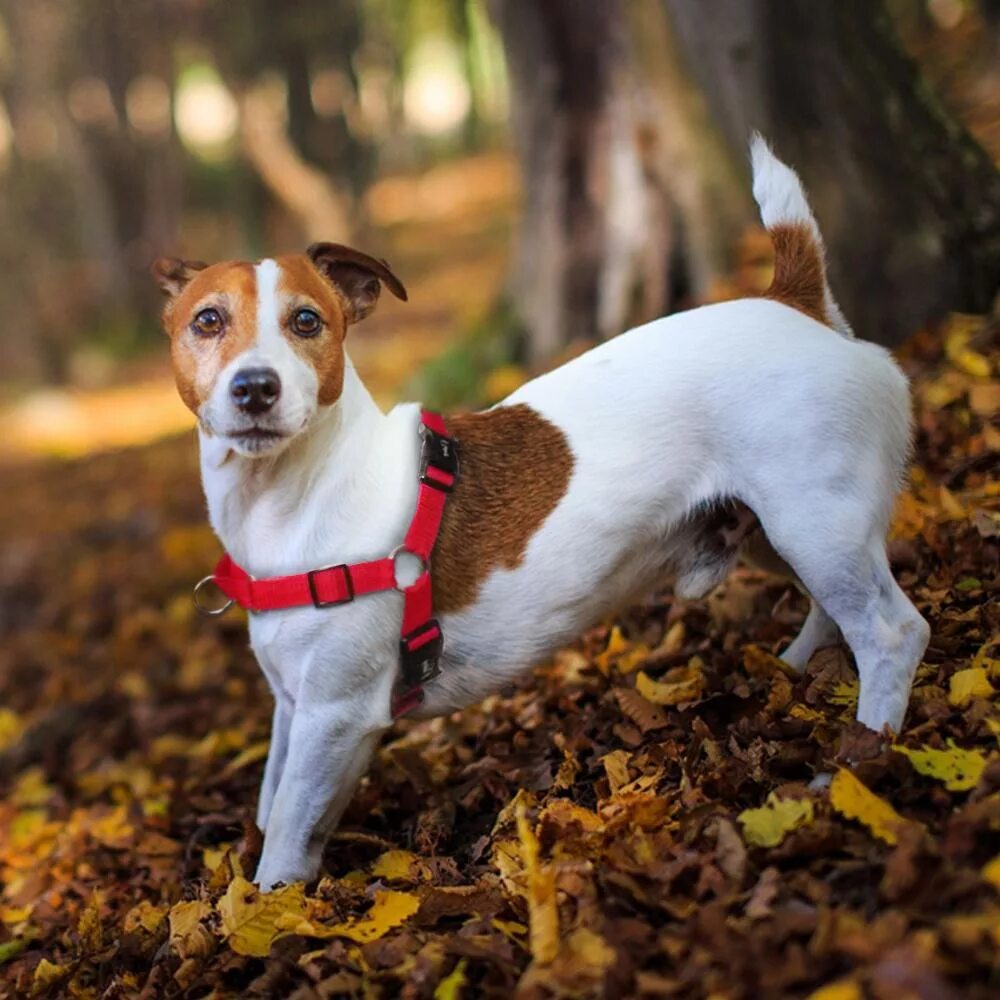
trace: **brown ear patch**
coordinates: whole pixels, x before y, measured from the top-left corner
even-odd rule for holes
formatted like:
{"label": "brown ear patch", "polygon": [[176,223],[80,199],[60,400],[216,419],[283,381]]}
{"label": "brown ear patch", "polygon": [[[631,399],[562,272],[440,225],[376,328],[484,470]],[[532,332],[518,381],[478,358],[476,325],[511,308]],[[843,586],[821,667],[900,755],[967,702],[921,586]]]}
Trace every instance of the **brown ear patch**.
{"label": "brown ear patch", "polygon": [[170,257],[160,257],[151,265],[151,271],[160,289],[166,296],[173,297],[178,295],[197,273],[209,267],[206,263],[199,261],[188,261]]}
{"label": "brown ear patch", "polygon": [[825,273],[821,250],[808,226],[800,223],[783,223],[774,226],[768,230],[774,246],[775,265],[774,277],[764,296],[794,308],[826,325],[830,325],[825,306]]}
{"label": "brown ear patch", "polygon": [[446,425],[459,442],[460,478],[447,503],[432,561],[433,599],[436,612],[452,612],[473,603],[484,580],[497,568],[514,569],[522,562],[528,543],[567,492],[575,460],[563,432],[524,403],[477,413],[449,417]]}
{"label": "brown ear patch", "polygon": [[408,297],[404,286],[385,261],[344,245],[325,242],[312,244],[307,250],[307,255],[317,270],[341,292],[347,305],[347,322],[352,323],[365,318],[376,306],[383,283],[399,300],[406,301]]}

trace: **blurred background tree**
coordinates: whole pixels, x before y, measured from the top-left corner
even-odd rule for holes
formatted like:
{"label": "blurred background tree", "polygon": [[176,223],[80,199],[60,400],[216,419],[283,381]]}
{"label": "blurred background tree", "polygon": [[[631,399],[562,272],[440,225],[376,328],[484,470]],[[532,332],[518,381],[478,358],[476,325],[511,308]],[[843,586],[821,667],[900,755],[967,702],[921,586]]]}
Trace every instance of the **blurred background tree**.
{"label": "blurred background tree", "polygon": [[393,385],[451,344],[416,389],[452,404],[500,394],[503,378],[484,391],[482,372],[504,362],[535,367],[665,311],[747,290],[766,281],[768,244],[755,235],[744,150],[748,132],[759,127],[803,176],[828,239],[836,292],[860,334],[889,344],[951,310],[986,311],[996,292],[1000,260],[1000,3],[983,0],[438,0],[0,0],[0,347],[7,398],[45,384],[92,386],[166,375],[155,329],[158,303],[146,274],[150,259],[164,251],[211,259],[295,250],[316,238],[352,241],[392,259],[417,290],[406,315],[390,311],[371,327],[400,355]]}

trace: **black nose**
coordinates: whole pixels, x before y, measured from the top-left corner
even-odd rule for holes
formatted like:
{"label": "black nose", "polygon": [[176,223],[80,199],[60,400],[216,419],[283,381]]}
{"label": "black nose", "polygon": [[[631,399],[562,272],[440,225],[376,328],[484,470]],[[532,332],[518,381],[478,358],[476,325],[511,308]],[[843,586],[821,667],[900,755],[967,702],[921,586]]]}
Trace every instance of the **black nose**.
{"label": "black nose", "polygon": [[281,387],[280,379],[277,372],[270,368],[241,369],[234,376],[230,385],[230,394],[236,406],[247,413],[255,415],[267,412],[279,398]]}

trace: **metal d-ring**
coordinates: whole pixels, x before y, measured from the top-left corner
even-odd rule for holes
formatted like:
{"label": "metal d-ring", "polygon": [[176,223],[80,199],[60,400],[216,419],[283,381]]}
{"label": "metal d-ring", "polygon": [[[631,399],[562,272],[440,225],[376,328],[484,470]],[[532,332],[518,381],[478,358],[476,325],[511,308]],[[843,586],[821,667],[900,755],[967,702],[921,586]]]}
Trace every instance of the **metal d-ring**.
{"label": "metal d-ring", "polygon": [[418,554],[407,548],[405,544],[400,544],[391,551],[388,557],[393,562],[393,586],[395,590],[404,594],[408,587],[401,586],[398,581],[398,576],[396,570],[396,560],[399,555],[404,554],[411,556],[420,563],[420,569],[416,579],[419,579],[428,569],[428,562]]}
{"label": "metal d-ring", "polygon": [[219,607],[213,608],[203,605],[199,599],[199,593],[204,586],[211,583],[221,590],[215,582],[214,575],[210,574],[197,582],[193,588],[192,593],[192,599],[196,609],[201,615],[208,617],[213,617],[218,616],[224,613],[235,603],[233,599],[227,599],[225,604]]}

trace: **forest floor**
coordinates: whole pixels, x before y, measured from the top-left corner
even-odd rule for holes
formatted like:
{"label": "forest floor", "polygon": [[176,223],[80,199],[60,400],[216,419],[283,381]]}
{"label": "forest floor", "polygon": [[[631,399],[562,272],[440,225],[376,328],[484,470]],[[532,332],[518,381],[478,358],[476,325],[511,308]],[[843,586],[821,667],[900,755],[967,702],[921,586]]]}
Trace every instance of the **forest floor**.
{"label": "forest floor", "polygon": [[[327,851],[320,883],[261,895],[250,883],[261,838],[251,822],[268,739],[270,700],[236,613],[207,622],[194,614],[189,587],[212,566],[219,549],[205,521],[192,434],[72,460],[19,460],[5,467],[0,546],[0,995],[89,998],[146,997],[627,997],[987,998],[1000,992],[1000,714],[1000,579],[1000,431],[987,420],[999,408],[997,325],[955,316],[945,329],[913,338],[901,356],[916,385],[917,439],[914,467],[895,522],[890,551],[898,578],[934,628],[903,735],[890,747],[852,723],[858,680],[842,649],[820,651],[800,678],[772,655],[794,634],[806,611],[802,598],[779,579],[741,570],[704,602],[660,598],[595,628],[515,687],[453,717],[393,727]],[[809,786],[817,775],[833,775],[830,788]]]}

